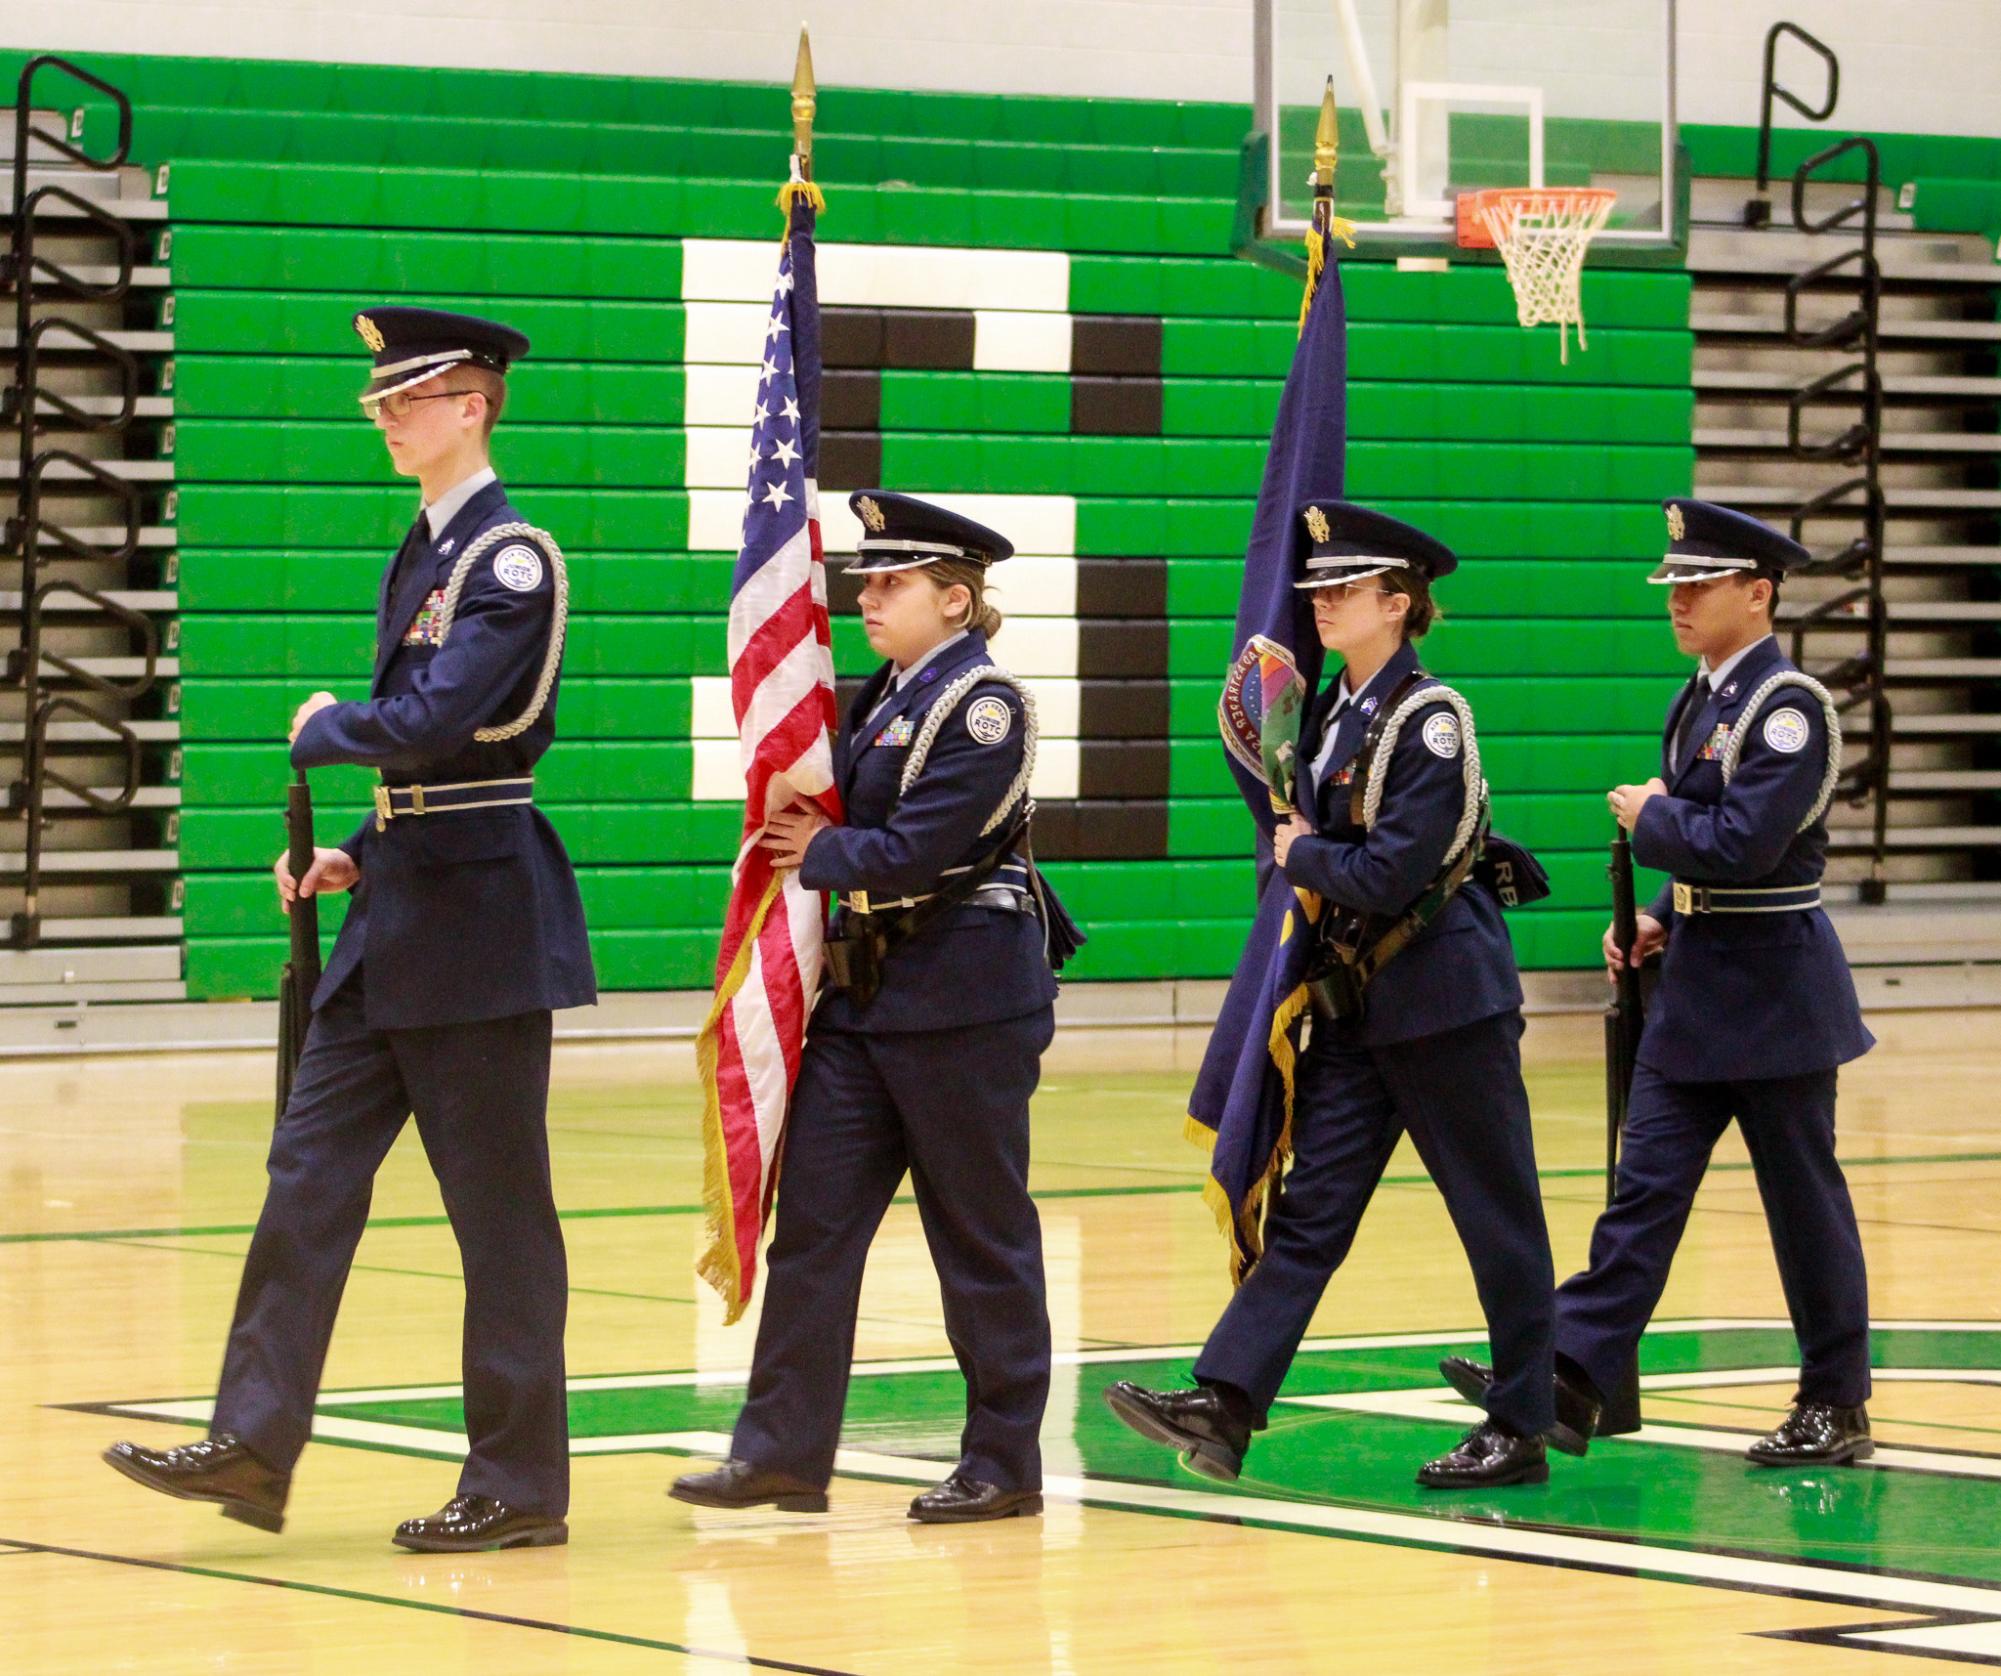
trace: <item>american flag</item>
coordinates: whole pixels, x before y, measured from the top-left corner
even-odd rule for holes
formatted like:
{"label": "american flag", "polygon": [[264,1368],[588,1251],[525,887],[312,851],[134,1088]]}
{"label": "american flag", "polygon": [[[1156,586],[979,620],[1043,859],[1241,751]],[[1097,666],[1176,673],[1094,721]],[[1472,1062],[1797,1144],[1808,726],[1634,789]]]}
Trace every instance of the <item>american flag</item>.
{"label": "american flag", "polygon": [[710,1241],[697,1270],[723,1297],[729,1322],[739,1317],[754,1289],[759,1241],[775,1183],[775,1169],[809,1013],[821,971],[824,921],[821,895],[800,885],[796,872],[776,873],[758,842],[768,813],[796,801],[811,802],[836,821],[842,814],[831,762],[837,712],[816,481],[821,367],[813,239],[815,209],[804,192],[792,196],[756,394],[741,548],[733,575],[727,634],[732,691],[746,785],[743,833],[718,955],[715,997],[696,1044],[704,1091],[705,1195]]}

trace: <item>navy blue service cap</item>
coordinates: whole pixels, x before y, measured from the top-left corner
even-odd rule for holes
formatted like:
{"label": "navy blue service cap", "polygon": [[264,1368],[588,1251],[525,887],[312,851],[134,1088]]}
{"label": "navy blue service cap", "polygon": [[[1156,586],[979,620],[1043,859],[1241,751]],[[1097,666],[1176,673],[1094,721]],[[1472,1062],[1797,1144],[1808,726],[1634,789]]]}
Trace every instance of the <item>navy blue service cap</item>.
{"label": "navy blue service cap", "polygon": [[1297,513],[1307,542],[1302,577],[1293,584],[1298,589],[1316,589],[1396,572],[1411,573],[1431,582],[1450,573],[1458,565],[1456,555],[1441,542],[1413,526],[1354,503],[1337,499],[1319,499],[1304,504]]}
{"label": "navy blue service cap", "polygon": [[987,567],[1013,556],[1013,543],[993,530],[946,508],[906,495],[879,489],[854,492],[848,503],[863,527],[855,561],[847,567],[850,574],[906,570],[941,560],[965,560]]}
{"label": "navy blue service cap", "polygon": [[1690,498],[1671,498],[1662,502],[1670,545],[1662,561],[1647,580],[1657,584],[1706,582],[1728,576],[1765,576],[1775,580],[1810,561],[1809,550],[1755,517],[1712,503]]}
{"label": "navy blue service cap", "polygon": [[488,319],[440,310],[387,304],[355,314],[352,325],[375,359],[371,379],[360,398],[366,406],[460,366],[478,367],[504,376],[510,364],[528,355],[531,343],[523,333]]}

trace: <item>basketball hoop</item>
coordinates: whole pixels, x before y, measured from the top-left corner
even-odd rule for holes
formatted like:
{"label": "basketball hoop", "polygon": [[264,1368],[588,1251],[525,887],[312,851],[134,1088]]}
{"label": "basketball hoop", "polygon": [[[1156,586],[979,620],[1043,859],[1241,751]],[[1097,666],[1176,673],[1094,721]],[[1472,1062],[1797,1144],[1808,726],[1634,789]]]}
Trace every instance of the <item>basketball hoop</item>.
{"label": "basketball hoop", "polygon": [[1617,193],[1603,188],[1504,188],[1462,194],[1458,200],[1457,233],[1462,248],[1498,248],[1517,300],[1519,324],[1526,328],[1553,321],[1560,327],[1560,358],[1566,365],[1568,325],[1577,325],[1581,350],[1588,348],[1581,306],[1581,272],[1591,239],[1604,227]]}

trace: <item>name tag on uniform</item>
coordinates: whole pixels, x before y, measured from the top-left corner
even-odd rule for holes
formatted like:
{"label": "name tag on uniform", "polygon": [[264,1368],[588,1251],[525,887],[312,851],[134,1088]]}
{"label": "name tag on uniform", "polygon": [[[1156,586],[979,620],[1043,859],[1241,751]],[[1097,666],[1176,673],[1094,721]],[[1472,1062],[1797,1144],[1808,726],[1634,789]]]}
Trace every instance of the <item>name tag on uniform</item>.
{"label": "name tag on uniform", "polygon": [[907,747],[912,743],[914,732],[910,718],[905,714],[891,721],[872,741],[875,747]]}
{"label": "name tag on uniform", "polygon": [[440,589],[432,592],[416,614],[402,641],[403,646],[420,646],[437,647],[443,643],[442,631],[445,590]]}
{"label": "name tag on uniform", "polygon": [[1697,760],[1704,761],[1714,761],[1720,759],[1732,733],[1729,725],[1718,723],[1699,752]]}

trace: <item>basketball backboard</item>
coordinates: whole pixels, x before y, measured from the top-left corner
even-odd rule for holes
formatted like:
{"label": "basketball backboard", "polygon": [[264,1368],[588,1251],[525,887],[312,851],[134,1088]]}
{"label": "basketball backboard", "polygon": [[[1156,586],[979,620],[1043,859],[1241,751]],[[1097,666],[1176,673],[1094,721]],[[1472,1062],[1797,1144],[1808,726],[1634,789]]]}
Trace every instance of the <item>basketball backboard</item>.
{"label": "basketball backboard", "polygon": [[1597,186],[1619,193],[1596,247],[1658,247],[1673,238],[1675,221],[1674,0],[1256,0],[1256,117],[1269,147],[1269,194],[1262,234],[1269,238],[1302,234],[1310,216],[1313,135],[1325,82],[1331,73],[1342,120],[1335,209],[1358,224],[1360,238],[1450,241],[1457,193],[1504,186]]}

